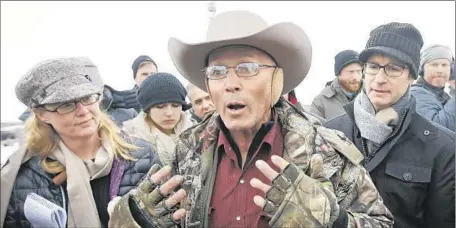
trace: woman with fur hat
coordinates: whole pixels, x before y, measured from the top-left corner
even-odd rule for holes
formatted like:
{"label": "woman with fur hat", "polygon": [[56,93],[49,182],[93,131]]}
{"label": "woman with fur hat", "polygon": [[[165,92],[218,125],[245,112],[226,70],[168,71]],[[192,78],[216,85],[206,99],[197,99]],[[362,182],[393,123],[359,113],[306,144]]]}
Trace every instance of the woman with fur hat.
{"label": "woman with fur hat", "polygon": [[184,113],[189,107],[185,100],[187,93],[184,87],[176,77],[168,73],[157,73],[152,76],[145,79],[139,88],[138,93],[138,101],[141,107],[142,111],[136,118],[124,122],[124,130],[135,136],[148,141],[155,147],[163,164],[171,164],[175,144],[174,140],[184,130],[193,125],[189,117]]}

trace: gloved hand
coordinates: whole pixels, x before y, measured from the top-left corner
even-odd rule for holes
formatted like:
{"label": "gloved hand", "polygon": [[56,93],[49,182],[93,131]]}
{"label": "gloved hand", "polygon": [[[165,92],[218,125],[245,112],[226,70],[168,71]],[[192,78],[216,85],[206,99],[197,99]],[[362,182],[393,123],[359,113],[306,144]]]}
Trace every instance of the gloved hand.
{"label": "gloved hand", "polygon": [[180,219],[184,218],[186,213],[186,209],[178,209],[177,204],[184,199],[186,193],[182,188],[173,194],[173,190],[182,183],[183,177],[179,175],[173,177],[161,185],[171,172],[171,167],[166,165],[163,169],[156,163],[149,171],[139,185],[137,189],[134,189],[124,196],[115,207],[108,226],[119,227],[178,227]]}
{"label": "gloved hand", "polygon": [[318,154],[314,154],[311,158],[309,176],[292,164],[277,156],[271,158],[274,164],[282,171],[280,174],[273,170],[268,164],[263,161],[257,161],[256,165],[265,176],[272,181],[271,186],[263,183],[254,177],[251,181],[251,186],[261,190],[266,193],[266,199],[259,196],[254,197],[255,204],[263,208],[267,215],[271,217],[269,224],[272,227],[326,227],[333,223],[338,217],[339,208],[332,184],[328,179],[324,178],[323,171],[323,161],[322,156]]}

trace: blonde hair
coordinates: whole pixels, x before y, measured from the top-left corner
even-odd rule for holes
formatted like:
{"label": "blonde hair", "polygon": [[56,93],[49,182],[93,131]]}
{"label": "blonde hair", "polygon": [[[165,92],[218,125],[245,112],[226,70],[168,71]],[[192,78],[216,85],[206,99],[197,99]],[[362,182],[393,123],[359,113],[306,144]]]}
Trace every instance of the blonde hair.
{"label": "blonde hair", "polygon": [[[57,161],[50,161],[45,158],[54,152],[60,141],[57,132],[49,125],[43,122],[32,112],[32,115],[27,119],[25,127],[27,148],[30,152],[38,154],[42,157],[42,166],[46,172],[55,174],[64,171],[65,167]],[[116,158],[120,157],[126,160],[135,160],[130,154],[131,149],[132,151],[140,148],[125,141],[119,134],[120,130],[110,118],[103,111],[100,115],[99,130],[99,134],[106,135]]]}
{"label": "blonde hair", "polygon": [[156,128],[155,124],[151,117],[149,112],[146,113],[145,111],[144,119],[145,121],[148,125],[150,131],[152,131],[153,128]]}

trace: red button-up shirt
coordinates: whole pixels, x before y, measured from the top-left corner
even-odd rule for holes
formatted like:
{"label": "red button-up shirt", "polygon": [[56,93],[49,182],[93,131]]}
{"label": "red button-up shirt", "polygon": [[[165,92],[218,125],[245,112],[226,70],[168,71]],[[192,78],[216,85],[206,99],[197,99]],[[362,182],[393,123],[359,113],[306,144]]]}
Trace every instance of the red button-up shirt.
{"label": "red button-up shirt", "polygon": [[281,170],[274,166],[270,158],[273,155],[283,156],[283,138],[279,124],[277,120],[277,114],[275,114],[273,120],[269,122],[270,127],[263,125],[250,145],[249,153],[243,170],[241,167],[242,162],[239,150],[231,138],[227,130],[223,130],[223,125],[219,134],[217,150],[219,154],[219,163],[209,210],[210,227],[269,227],[268,223],[269,219],[265,217],[265,215],[261,208],[254,203],[253,199],[256,194],[265,198],[265,194],[260,190],[251,187],[250,182],[252,178],[256,178],[267,184],[272,183],[255,167],[255,162],[260,159],[265,161],[274,169],[278,172]]}

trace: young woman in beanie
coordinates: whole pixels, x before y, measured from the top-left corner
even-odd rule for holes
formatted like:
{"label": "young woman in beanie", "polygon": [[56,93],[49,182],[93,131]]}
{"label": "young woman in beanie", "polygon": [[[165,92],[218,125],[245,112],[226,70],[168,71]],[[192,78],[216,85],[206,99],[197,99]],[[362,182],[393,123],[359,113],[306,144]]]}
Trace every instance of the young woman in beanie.
{"label": "young woman in beanie", "polygon": [[[26,124],[27,141],[23,143],[22,148],[11,156],[1,170],[1,227],[107,227],[111,217],[108,212],[108,205],[115,206],[116,197],[125,195],[136,186],[154,164],[159,164],[158,158],[150,145],[143,140],[125,136],[111,119],[100,110],[99,105],[103,88],[94,84],[94,79],[90,77],[80,58],[61,58],[42,61],[20,79],[16,86],[16,95],[19,100],[33,111]],[[67,216],[59,222],[49,218],[52,211],[47,204],[53,205],[62,209]]]}
{"label": "young woman in beanie", "polygon": [[141,107],[142,111],[136,118],[126,121],[123,126],[124,130],[132,135],[148,141],[155,147],[159,155],[161,162],[165,165],[171,164],[172,160],[172,154],[174,150],[176,137],[183,131],[193,125],[192,122],[185,112],[189,107],[185,100],[187,93],[184,87],[176,77],[168,73],[155,73],[154,75],[145,79],[139,88],[138,93],[138,101]]}

